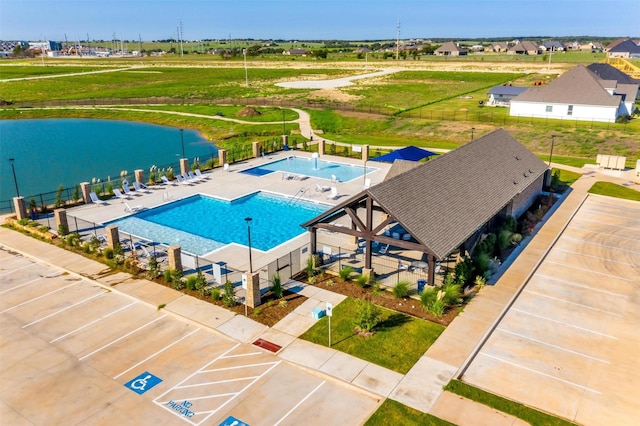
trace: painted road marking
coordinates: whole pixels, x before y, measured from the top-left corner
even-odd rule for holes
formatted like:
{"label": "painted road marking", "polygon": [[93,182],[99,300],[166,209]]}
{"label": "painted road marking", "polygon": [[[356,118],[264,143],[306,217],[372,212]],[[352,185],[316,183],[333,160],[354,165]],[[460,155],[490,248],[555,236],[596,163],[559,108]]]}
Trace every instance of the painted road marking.
{"label": "painted road marking", "polygon": [[232,416],[230,416],[222,422],[219,426],[249,426],[248,424]]}
{"label": "painted road marking", "polygon": [[17,286],[0,292],[0,294],[4,294],[4,293],[12,291],[22,287],[30,284],[39,280],[41,280],[45,278],[46,277],[39,277],[29,281]]}
{"label": "painted road marking", "polygon": [[113,315],[134,305],[139,302],[135,301],[129,304],[118,309],[110,313],[104,315],[88,323],[59,337],[50,341],[49,343],[53,343],[63,339],[75,333],[96,323]]}
{"label": "painted road marking", "polygon": [[581,389],[600,395],[603,393],[601,392],[573,382],[536,370],[520,365],[508,360],[506,360],[496,356],[488,354],[484,352],[480,352],[479,354],[513,366],[519,368],[526,370],[535,374],[550,378],[554,380],[562,382]]}
{"label": "painted road marking", "polygon": [[[209,368],[221,360],[237,359],[248,356],[265,356],[263,352],[232,354],[232,351],[239,347],[238,343],[182,380],[173,387],[157,397],[153,402],[164,409],[178,416],[190,424],[199,425],[221,410],[281,363],[281,359],[270,362],[254,363],[221,368]],[[240,371],[240,377],[222,379],[217,381],[208,380],[211,372],[234,371]],[[241,376],[241,370],[254,367],[266,367],[258,374],[253,374],[245,376]],[[205,381],[198,383],[197,379],[200,374],[205,375]],[[224,384],[240,384],[238,388],[224,386]],[[207,392],[206,386],[212,387],[208,394],[203,396],[203,392]],[[222,385],[218,392],[214,392],[217,385]],[[193,401],[199,401],[196,408]],[[171,395],[170,399],[164,399]]]}
{"label": "painted road marking", "polygon": [[576,325],[556,320],[552,319],[548,317],[535,314],[518,308],[513,307],[509,310],[521,313],[540,319],[545,320],[559,324],[563,325],[583,331],[584,331],[601,336],[613,339],[618,339],[618,337],[611,335],[603,333]]}
{"label": "painted road marking", "polygon": [[[600,256],[591,255],[581,252],[570,250],[555,247],[552,251],[560,251],[568,253],[575,254],[581,257],[589,257],[598,259],[602,260],[602,257]],[[606,263],[617,263],[625,265],[632,267],[636,266],[627,262],[626,262],[607,259]]]}
{"label": "painted road marking", "polygon": [[[584,228],[577,226],[575,226],[571,229],[580,231],[589,232],[593,233],[594,232],[598,234],[598,235],[602,235],[609,236],[609,233],[605,232],[597,231],[591,230],[593,229]],[[637,238],[632,237],[628,237],[617,235],[615,237],[616,240],[624,240],[637,241]],[[568,238],[568,236],[564,236],[563,238]],[[582,241],[588,242],[588,240],[584,240]]]}
{"label": "painted road marking", "polygon": [[161,382],[162,382],[162,379],[149,373],[145,371],[145,372],[134,378],[128,382],[124,384],[124,386],[137,393],[141,395],[155,386]]}
{"label": "painted road marking", "polygon": [[303,403],[310,397],[321,387],[327,382],[323,380],[319,385],[315,388],[301,400],[290,410],[279,420],[273,426],[277,426],[281,423],[294,411]]}
{"label": "painted road marking", "polygon": [[580,270],[591,273],[605,276],[626,281],[634,281],[634,279],[625,278],[620,276],[611,274],[594,271],[590,269],[577,267],[560,262],[556,262],[551,260],[545,259],[544,263],[552,264],[561,266],[565,268],[568,268]]}
{"label": "painted road marking", "polygon": [[617,297],[621,297],[627,299],[628,299],[628,296],[623,294],[613,292],[595,287],[591,287],[586,285],[578,284],[578,283],[563,279],[546,275],[541,273],[536,273],[535,276],[549,280],[557,281],[571,286],[583,288],[591,292],[600,292],[609,295]]}
{"label": "painted road marking", "polygon": [[161,349],[157,351],[143,360],[137,363],[131,367],[117,375],[113,377],[114,380],[145,362],[156,356],[187,338],[199,331],[201,331],[199,327],[188,334],[175,341]]}
{"label": "painted road marking", "polygon": [[563,236],[562,239],[572,241],[579,242],[584,244],[588,244],[595,245],[599,247],[604,247],[610,249],[621,251],[624,251],[632,253],[640,253],[639,251],[623,248],[618,246],[614,246],[588,240],[566,236]]}
{"label": "painted road marking", "polygon": [[95,350],[94,351],[79,358],[79,360],[83,360],[108,347],[126,338],[140,330],[166,317],[168,315],[165,314],[155,319],[126,334]]}
{"label": "painted road marking", "polygon": [[47,297],[52,294],[65,289],[72,286],[76,285],[80,282],[82,282],[80,278],[79,281],[77,281],[73,283],[68,285],[49,292],[40,296],[31,299],[21,303],[17,305],[15,305],[10,308],[0,311],[0,313],[4,313],[14,309],[25,305],[37,300]]}
{"label": "painted road marking", "polygon": [[624,317],[617,313],[596,308],[586,305],[574,302],[569,301],[564,299],[551,296],[541,293],[530,290],[525,289],[524,292],[536,295],[554,300],[573,305],[600,312],[621,318]]}
{"label": "painted road marking", "polygon": [[580,356],[596,361],[601,362],[607,364],[611,364],[609,361],[598,358],[579,352],[575,351],[556,345],[537,339],[504,329],[505,328],[497,328],[497,330],[507,334],[510,334],[521,338],[527,340],[546,346],[560,350]]}
{"label": "painted road marking", "polygon": [[[617,225],[609,223],[605,223],[607,224],[603,224],[607,227],[611,227],[620,228],[637,231],[640,231],[640,228],[636,228],[626,225]],[[592,220],[581,216],[577,218],[577,221],[582,221],[595,223],[603,225],[602,221]],[[606,216],[614,217],[624,219],[630,219],[627,217],[607,214]],[[602,231],[594,231],[597,232],[601,232],[602,234]]]}
{"label": "painted road marking", "polygon": [[48,315],[39,319],[35,320],[28,324],[22,326],[23,329],[52,317],[64,312],[77,306],[87,302],[91,300],[102,296],[108,293],[108,291],[104,290],[102,292],[68,306],[55,312]]}
{"label": "painted road marking", "polygon": [[[34,265],[34,263],[30,262],[25,265],[18,267],[13,267],[8,270],[5,272],[0,274],[0,277],[2,277],[6,275],[10,275],[16,272],[17,271],[21,270]],[[40,277],[43,278],[45,277]]]}

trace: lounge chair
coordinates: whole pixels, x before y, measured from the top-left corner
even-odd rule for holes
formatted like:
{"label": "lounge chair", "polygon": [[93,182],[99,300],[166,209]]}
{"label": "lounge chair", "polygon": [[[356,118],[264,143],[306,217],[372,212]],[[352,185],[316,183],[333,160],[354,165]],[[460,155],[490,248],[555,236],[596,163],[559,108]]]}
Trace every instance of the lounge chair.
{"label": "lounge chair", "polygon": [[128,213],[134,213],[140,211],[144,209],[144,206],[141,205],[131,206],[127,203],[126,202],[124,203],[125,207],[124,211]]}
{"label": "lounge chair", "polygon": [[392,238],[396,239],[400,239],[401,238],[399,233],[397,232],[392,232]]}
{"label": "lounge chair", "polygon": [[183,185],[191,185],[191,182],[185,181],[182,177],[181,175],[176,175],[176,178],[178,182],[178,184]]}
{"label": "lounge chair", "polygon": [[161,176],[161,179],[162,183],[168,186],[172,186],[175,185],[172,181],[168,180],[169,179],[165,176]]}
{"label": "lounge chair", "polygon": [[147,189],[148,188],[141,186],[145,184],[141,184],[134,180],[133,185],[136,192],[145,193],[151,192]]}
{"label": "lounge chair", "polygon": [[336,200],[336,199],[340,197],[340,196],[338,193],[337,187],[331,187],[331,192],[327,198],[328,199]]}
{"label": "lounge chair", "polygon": [[207,175],[205,175],[201,173],[200,169],[196,168],[195,171],[195,176],[201,179],[202,180],[207,179],[210,177]]}
{"label": "lounge chair", "polygon": [[334,183],[338,183],[341,181],[335,176],[337,175],[331,175],[331,182]]}
{"label": "lounge chair", "polygon": [[285,173],[283,172],[282,176],[282,180],[291,180],[293,179],[293,175],[289,174],[290,173]]}
{"label": "lounge chair", "polygon": [[382,246],[378,252],[379,254],[383,254],[383,255],[387,254],[389,248],[389,244],[385,244],[387,245]]}
{"label": "lounge chair", "polygon": [[398,263],[398,269],[401,270],[409,270],[409,266],[411,265],[405,264],[399,260]]}
{"label": "lounge chair", "polygon": [[106,205],[109,204],[105,201],[100,199],[95,192],[90,192],[90,196],[92,203],[93,203],[101,205]]}
{"label": "lounge chair", "polygon": [[402,235],[402,240],[407,241],[411,240],[411,235],[407,233]]}
{"label": "lounge chair", "polygon": [[316,184],[316,191],[321,192],[326,192],[331,190],[331,188],[330,186],[326,186],[318,184]]}
{"label": "lounge chair", "polygon": [[123,195],[120,191],[119,189],[115,188],[114,190],[113,188],[114,195],[116,198],[121,199],[129,199],[129,196],[127,195]]}
{"label": "lounge chair", "polygon": [[225,163],[223,166],[223,171],[227,171],[227,172],[229,171],[229,167],[230,167],[228,163]]}
{"label": "lounge chair", "polygon": [[199,182],[203,179],[197,176],[191,171],[190,170],[187,174],[190,180],[197,183],[198,182]]}
{"label": "lounge chair", "polygon": [[127,185],[123,185],[123,187],[122,188],[125,194],[125,195],[130,196],[134,193],[129,189],[128,183]]}

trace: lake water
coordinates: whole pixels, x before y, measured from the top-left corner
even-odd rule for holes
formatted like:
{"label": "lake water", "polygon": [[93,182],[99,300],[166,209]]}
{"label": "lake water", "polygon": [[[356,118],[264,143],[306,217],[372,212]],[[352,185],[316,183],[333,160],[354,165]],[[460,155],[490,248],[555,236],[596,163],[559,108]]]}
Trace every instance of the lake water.
{"label": "lake water", "polygon": [[[127,170],[131,176],[136,168],[144,170],[146,178],[152,165],[165,167],[171,165],[176,169],[182,156],[181,134],[178,128],[125,121],[82,119],[36,119],[32,120],[0,120],[0,200],[3,208],[16,194],[14,181],[9,158],[14,158],[14,164],[20,195],[27,197],[42,193],[55,192],[60,184],[67,188],[81,182],[91,182],[93,178],[104,180],[109,176],[116,182],[122,170]],[[184,145],[185,155],[191,163],[196,156],[203,163],[217,154],[217,150],[211,142],[204,140],[197,131],[184,130]]]}

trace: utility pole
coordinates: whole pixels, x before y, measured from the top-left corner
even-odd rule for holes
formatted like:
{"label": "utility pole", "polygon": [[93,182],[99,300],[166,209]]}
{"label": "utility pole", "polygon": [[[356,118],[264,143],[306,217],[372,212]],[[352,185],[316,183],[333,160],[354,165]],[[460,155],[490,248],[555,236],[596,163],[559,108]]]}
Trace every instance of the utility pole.
{"label": "utility pole", "polygon": [[180,47],[180,54],[182,57],[184,53],[183,46],[183,24],[181,19],[180,21],[179,27],[179,31]]}
{"label": "utility pole", "polygon": [[398,18],[397,30],[397,34],[396,51],[396,60],[400,59],[399,58],[399,47],[400,29],[400,21]]}

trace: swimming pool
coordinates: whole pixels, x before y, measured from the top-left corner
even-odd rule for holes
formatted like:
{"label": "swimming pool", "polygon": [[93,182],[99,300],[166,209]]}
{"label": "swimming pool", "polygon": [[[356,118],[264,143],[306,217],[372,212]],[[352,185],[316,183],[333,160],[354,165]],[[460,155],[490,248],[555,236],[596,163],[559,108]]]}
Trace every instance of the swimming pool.
{"label": "swimming pool", "polygon": [[[334,174],[340,182],[346,182],[358,178],[362,178],[365,171],[363,166],[345,164],[312,158],[304,158],[292,156],[286,158],[265,164],[242,171],[243,173],[260,176],[275,172],[282,172],[321,178],[330,180]],[[367,174],[376,171],[378,168],[366,167]]]}
{"label": "swimming pool", "polygon": [[294,201],[282,196],[261,192],[257,192],[231,201],[227,201],[203,195],[197,195],[108,223],[118,226],[119,230],[153,241],[168,245],[174,244],[180,245],[183,251],[198,255],[204,255],[232,243],[248,245],[248,239],[246,217],[251,217],[251,248],[267,251],[305,232],[300,224],[316,216],[326,210],[330,206],[298,200]]}

